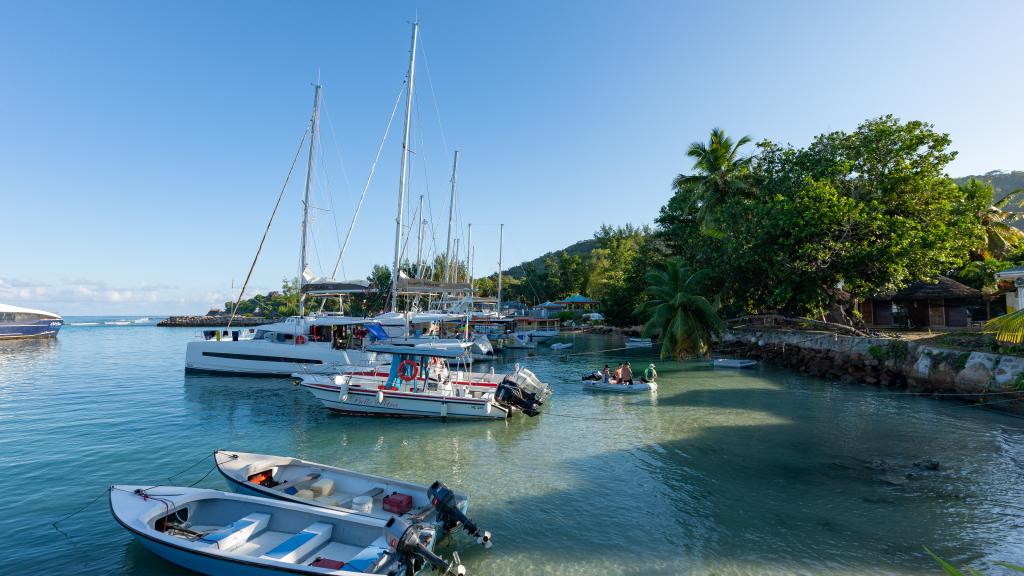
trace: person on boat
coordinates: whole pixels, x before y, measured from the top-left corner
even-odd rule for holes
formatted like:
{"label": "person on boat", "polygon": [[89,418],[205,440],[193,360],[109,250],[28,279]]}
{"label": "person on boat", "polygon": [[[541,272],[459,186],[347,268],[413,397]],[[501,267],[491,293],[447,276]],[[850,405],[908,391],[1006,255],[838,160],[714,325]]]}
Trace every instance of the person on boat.
{"label": "person on boat", "polygon": [[610,368],[608,364],[606,364],[603,369],[602,376],[603,376],[602,381],[604,383],[609,383],[611,376]]}
{"label": "person on boat", "polygon": [[624,363],[620,363],[620,365],[614,370],[613,375],[613,383],[621,383],[622,379],[622,374]]}
{"label": "person on boat", "polygon": [[622,367],[620,383],[632,385],[633,383],[633,376],[631,368],[629,362],[625,362]]}
{"label": "person on boat", "polygon": [[640,382],[648,383],[651,382],[655,382],[657,378],[657,374],[654,363],[651,363],[644,372]]}

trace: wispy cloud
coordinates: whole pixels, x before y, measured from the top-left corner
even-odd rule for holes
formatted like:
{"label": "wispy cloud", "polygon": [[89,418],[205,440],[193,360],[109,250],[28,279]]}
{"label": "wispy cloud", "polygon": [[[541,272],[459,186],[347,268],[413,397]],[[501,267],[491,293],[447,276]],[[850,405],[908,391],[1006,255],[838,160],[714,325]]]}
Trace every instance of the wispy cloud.
{"label": "wispy cloud", "polygon": [[156,283],[142,283],[136,286],[113,285],[101,280],[78,278],[61,279],[57,282],[42,282],[10,277],[0,277],[0,302],[43,308],[67,315],[81,315],[115,313],[159,313],[176,314],[205,313],[210,307],[220,307],[233,296],[224,290],[212,290],[204,288],[185,290],[173,285]]}

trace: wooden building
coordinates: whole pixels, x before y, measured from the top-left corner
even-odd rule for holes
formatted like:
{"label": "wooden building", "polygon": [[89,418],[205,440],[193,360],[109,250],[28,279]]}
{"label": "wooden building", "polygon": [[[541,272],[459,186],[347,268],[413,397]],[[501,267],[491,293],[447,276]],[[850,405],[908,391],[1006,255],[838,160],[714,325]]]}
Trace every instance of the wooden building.
{"label": "wooden building", "polygon": [[895,293],[878,296],[860,303],[859,308],[865,323],[870,326],[887,327],[924,328],[945,328],[968,327],[972,319],[968,312],[968,308],[981,303],[982,295],[980,291],[960,283],[948,277],[939,275],[931,282],[915,282]]}

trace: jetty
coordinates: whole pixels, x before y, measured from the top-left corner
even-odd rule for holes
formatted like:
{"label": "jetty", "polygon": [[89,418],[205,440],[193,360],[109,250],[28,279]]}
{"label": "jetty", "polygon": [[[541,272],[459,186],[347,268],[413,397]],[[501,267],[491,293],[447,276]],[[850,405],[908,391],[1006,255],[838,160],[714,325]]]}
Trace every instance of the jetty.
{"label": "jetty", "polygon": [[[231,317],[226,315],[171,316],[158,322],[156,326],[165,327],[226,327]],[[234,327],[247,327],[256,326],[273,322],[273,319],[262,317],[236,316],[230,325]]]}

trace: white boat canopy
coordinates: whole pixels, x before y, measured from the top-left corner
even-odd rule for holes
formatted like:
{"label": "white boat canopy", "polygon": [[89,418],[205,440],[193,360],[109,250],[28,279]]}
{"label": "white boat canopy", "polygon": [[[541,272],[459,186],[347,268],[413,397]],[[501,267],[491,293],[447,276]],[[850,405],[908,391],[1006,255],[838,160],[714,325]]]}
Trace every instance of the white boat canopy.
{"label": "white boat canopy", "polygon": [[365,347],[367,351],[387,354],[400,355],[409,355],[433,357],[448,358],[457,358],[463,356],[469,344],[461,347],[451,346],[434,346],[426,345],[406,346],[390,344],[376,344]]}
{"label": "white boat canopy", "polygon": [[42,315],[55,319],[61,319],[60,315],[50,312],[10,305],[0,303],[0,313],[26,313]]}

